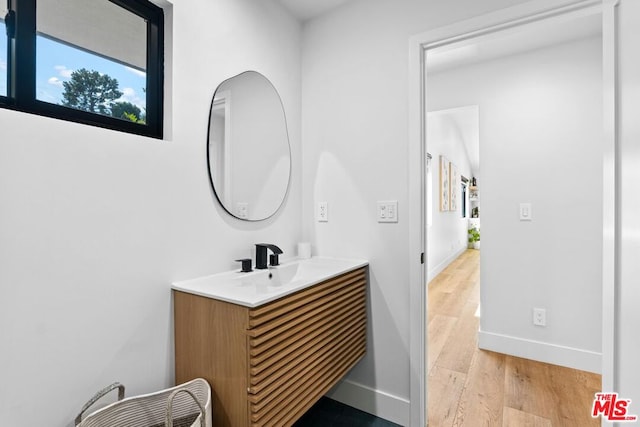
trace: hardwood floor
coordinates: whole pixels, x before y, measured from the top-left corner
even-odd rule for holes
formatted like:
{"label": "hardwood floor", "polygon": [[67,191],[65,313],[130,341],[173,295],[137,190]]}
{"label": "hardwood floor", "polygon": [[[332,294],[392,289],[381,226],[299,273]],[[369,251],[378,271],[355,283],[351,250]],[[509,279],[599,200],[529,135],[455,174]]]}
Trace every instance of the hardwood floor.
{"label": "hardwood floor", "polygon": [[600,420],[591,418],[590,413],[594,395],[601,387],[601,376],[595,374],[482,350],[477,348],[477,333],[480,319],[476,315],[479,303],[479,251],[467,250],[429,284],[428,296],[428,363],[429,379],[428,406],[430,427],[468,426],[541,427],[573,427],[600,426]]}

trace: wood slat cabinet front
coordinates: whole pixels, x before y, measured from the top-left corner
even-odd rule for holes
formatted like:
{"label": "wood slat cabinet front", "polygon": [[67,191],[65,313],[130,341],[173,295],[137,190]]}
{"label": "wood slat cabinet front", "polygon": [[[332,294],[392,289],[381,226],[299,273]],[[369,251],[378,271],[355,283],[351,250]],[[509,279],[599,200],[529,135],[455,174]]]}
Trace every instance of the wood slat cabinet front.
{"label": "wood slat cabinet front", "polygon": [[215,426],[290,426],[347,373],[364,356],[366,349],[366,290],[368,273],[366,266],[255,308],[251,308],[174,290],[175,350],[176,384],[201,376],[211,383],[213,399],[213,420]]}

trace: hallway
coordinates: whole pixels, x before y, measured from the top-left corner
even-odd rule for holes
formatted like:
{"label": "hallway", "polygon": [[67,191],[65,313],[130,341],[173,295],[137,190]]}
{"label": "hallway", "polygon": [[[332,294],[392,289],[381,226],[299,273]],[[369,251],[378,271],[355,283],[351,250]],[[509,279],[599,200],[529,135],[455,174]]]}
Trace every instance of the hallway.
{"label": "hallway", "polygon": [[600,390],[601,379],[600,375],[477,349],[479,291],[480,251],[468,249],[429,284],[428,295],[428,355],[429,389],[428,395],[429,427],[467,426],[566,427],[600,426],[600,420],[591,418],[590,413],[594,394]]}

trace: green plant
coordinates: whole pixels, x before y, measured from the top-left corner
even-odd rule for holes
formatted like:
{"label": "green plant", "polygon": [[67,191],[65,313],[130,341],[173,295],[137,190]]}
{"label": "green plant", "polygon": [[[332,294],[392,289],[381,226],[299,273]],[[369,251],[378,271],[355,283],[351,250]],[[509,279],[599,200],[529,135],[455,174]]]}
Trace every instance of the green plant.
{"label": "green plant", "polygon": [[111,105],[114,101],[122,96],[123,92],[119,90],[119,84],[117,79],[113,78],[106,74],[102,74],[98,71],[82,68],[72,72],[69,81],[63,82],[64,91],[62,95],[63,97],[61,104],[65,106],[103,115],[111,115]]}
{"label": "green plant", "polygon": [[474,226],[468,229],[468,243],[472,243],[480,241],[480,229]]}

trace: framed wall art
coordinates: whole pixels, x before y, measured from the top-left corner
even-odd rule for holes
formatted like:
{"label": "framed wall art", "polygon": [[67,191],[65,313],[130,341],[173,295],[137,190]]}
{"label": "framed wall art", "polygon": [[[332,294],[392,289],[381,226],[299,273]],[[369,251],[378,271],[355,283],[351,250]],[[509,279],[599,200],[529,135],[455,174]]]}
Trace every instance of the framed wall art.
{"label": "framed wall art", "polygon": [[457,168],[454,163],[450,163],[449,168],[450,175],[449,184],[450,197],[449,198],[449,211],[458,211],[458,190],[460,185],[459,182],[459,177],[458,173]]}
{"label": "framed wall art", "polygon": [[445,156],[440,156],[440,192],[439,190],[440,198],[440,211],[449,211],[450,185],[450,178],[449,169],[450,163]]}

